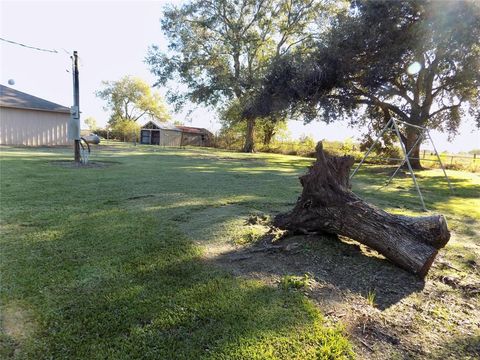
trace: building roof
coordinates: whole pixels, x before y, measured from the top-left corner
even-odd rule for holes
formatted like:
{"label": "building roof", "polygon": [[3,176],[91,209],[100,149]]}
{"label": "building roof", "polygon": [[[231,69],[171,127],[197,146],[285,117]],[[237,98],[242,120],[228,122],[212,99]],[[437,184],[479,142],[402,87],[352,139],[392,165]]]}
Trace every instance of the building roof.
{"label": "building roof", "polygon": [[141,128],[146,129],[148,124],[152,124],[154,125],[159,129],[163,130],[180,131],[184,133],[199,134],[203,135],[204,134],[209,134],[211,133],[207,130],[203,128],[192,127],[184,126],[178,126],[171,123],[165,122],[161,122],[157,120],[149,120],[149,121],[145,123]]}
{"label": "building roof", "polygon": [[174,125],[170,123],[166,122],[161,122],[157,120],[148,120],[143,126],[142,124],[142,128],[146,128],[146,126],[150,123],[154,125],[159,129],[165,130],[180,131],[182,131]]}
{"label": "building roof", "polygon": [[203,128],[192,127],[184,126],[177,126],[181,131],[187,133],[204,134],[209,133],[209,131]]}
{"label": "building roof", "polygon": [[66,113],[70,113],[70,108],[54,103],[32,95],[25,93],[19,91],[0,84],[0,107],[16,108],[21,109],[26,109],[44,111]]}

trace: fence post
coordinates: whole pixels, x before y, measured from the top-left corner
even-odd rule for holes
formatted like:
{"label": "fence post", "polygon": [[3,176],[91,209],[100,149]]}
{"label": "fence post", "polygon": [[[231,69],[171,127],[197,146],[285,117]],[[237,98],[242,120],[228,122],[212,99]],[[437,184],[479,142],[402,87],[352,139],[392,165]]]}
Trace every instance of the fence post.
{"label": "fence post", "polygon": [[453,156],[451,156],[451,160],[450,165],[454,164],[453,163]]}
{"label": "fence post", "polygon": [[425,159],[425,156],[426,150],[423,150],[423,159]]}

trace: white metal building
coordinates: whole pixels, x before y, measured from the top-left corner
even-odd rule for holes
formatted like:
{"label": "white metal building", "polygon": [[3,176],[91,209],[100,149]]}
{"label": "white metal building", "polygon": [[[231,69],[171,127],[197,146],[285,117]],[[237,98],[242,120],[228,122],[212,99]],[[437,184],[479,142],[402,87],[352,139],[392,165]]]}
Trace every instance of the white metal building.
{"label": "white metal building", "polygon": [[67,133],[67,129],[70,118],[70,109],[64,106],[30,95],[2,85],[0,85],[0,145],[29,146],[42,146],[65,145],[69,143]]}

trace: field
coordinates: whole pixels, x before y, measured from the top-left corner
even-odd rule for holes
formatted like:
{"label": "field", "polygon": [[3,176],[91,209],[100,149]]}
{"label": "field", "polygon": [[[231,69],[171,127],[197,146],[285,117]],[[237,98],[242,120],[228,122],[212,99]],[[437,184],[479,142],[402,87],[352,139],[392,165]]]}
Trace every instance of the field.
{"label": "field", "polygon": [[[298,179],[312,159],[274,154],[245,154],[205,149],[166,149],[155,147],[112,144],[95,148],[89,167],[77,168],[71,165],[71,149],[1,148],[1,238],[0,242],[1,308],[0,358],[39,359],[346,359],[476,359],[480,354],[480,175],[466,172],[448,171],[456,191],[451,195],[438,169],[417,173],[429,211],[445,214],[453,237],[441,252],[424,282],[396,267],[375,252],[350,240],[321,236],[297,236],[283,239],[285,252],[246,252],[267,230],[268,217],[292,207],[300,191]],[[354,178],[353,191],[389,212],[423,215],[410,180],[404,173],[387,188],[380,188],[391,168],[368,165]]]}

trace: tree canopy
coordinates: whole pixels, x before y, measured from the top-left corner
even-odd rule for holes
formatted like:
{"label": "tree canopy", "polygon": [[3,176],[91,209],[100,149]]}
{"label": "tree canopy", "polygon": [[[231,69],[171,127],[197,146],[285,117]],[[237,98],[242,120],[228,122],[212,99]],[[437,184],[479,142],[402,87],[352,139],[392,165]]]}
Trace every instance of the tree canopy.
{"label": "tree canopy", "polygon": [[130,76],[126,76],[117,81],[102,81],[104,89],[96,92],[96,96],[108,102],[104,109],[112,111],[109,122],[112,125],[119,121],[125,120],[134,122],[146,115],[162,120],[168,120],[170,116],[160,94],[151,90],[150,86],[146,82],[139,78]]}
{"label": "tree canopy", "polygon": [[[181,106],[187,101],[222,108],[232,106],[232,102],[241,103],[246,96],[258,89],[269,63],[272,59],[286,54],[295,49],[308,49],[314,33],[315,22],[329,1],[301,0],[220,0],[216,1],[204,0],[193,0],[180,7],[170,6],[165,9],[162,19],[162,28],[169,41],[168,51],[163,51],[157,46],[151,46],[146,61],[158,80],[157,85],[165,85],[169,80],[176,79],[185,85],[169,92],[168,100]],[[254,118],[250,117],[247,124],[246,140],[244,150],[250,152],[253,148],[253,140]]]}
{"label": "tree canopy", "polygon": [[95,118],[90,116],[91,117],[87,117],[84,121],[84,123],[88,126],[89,130],[93,132],[97,130],[98,129],[98,125],[96,120]]}
{"label": "tree canopy", "polygon": [[[355,0],[348,12],[341,13],[332,20],[330,30],[315,42],[315,51],[307,55],[296,53],[285,56],[274,62],[260,90],[245,107],[244,116],[263,116],[287,109],[304,115],[308,121],[317,118],[328,122],[343,117],[349,118],[352,124],[370,124],[373,131],[382,128],[391,117],[416,125],[421,125],[455,134],[462,118],[469,115],[480,125],[479,107],[480,73],[480,3],[473,1],[431,1],[425,0],[389,1]],[[402,127],[402,139],[409,150],[417,140],[417,133]],[[418,146],[411,157],[418,158]],[[420,166],[419,162],[414,160],[413,165]]]}

